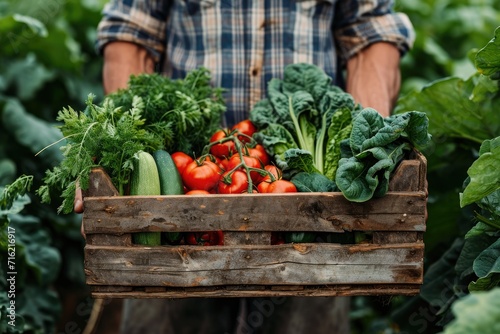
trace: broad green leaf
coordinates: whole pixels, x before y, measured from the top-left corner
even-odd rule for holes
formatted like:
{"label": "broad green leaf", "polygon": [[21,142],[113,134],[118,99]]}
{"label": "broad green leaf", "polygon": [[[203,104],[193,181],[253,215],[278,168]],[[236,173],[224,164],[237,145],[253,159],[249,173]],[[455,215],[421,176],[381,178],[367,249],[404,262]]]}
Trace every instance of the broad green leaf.
{"label": "broad green leaf", "polygon": [[0,160],[0,186],[4,186],[13,182],[16,176],[17,169],[15,164],[12,160],[8,159],[4,159]]}
{"label": "broad green leaf", "polygon": [[[56,322],[60,315],[61,309],[61,303],[58,295],[56,291],[45,286],[40,286],[30,285],[25,289],[23,294],[16,298],[16,305],[19,301],[19,309],[17,310],[20,315],[35,328],[39,328],[44,333],[54,333],[56,328],[57,323]],[[31,298],[32,296],[36,296],[36,298]]]}
{"label": "broad green leaf", "polygon": [[495,334],[500,333],[500,287],[487,292],[479,292],[468,295],[459,300],[453,304],[452,309],[455,319],[448,325],[444,329],[444,334]]}
{"label": "broad green leaf", "polygon": [[498,237],[492,236],[485,234],[480,234],[480,235],[473,237],[466,238],[463,248],[457,261],[455,267],[456,272],[459,277],[463,278],[469,275],[474,274],[473,264],[477,257],[486,249],[495,242],[497,241]]}
{"label": "broad green leaf", "polygon": [[[2,115],[2,121],[5,127],[11,134],[16,141],[30,150],[34,155],[43,149],[48,147],[39,155],[48,161],[51,161],[54,165],[59,163],[62,159],[62,154],[60,150],[62,135],[60,131],[55,126],[55,124],[51,124],[27,112],[18,100],[10,99],[5,106]],[[56,145],[51,145],[54,143],[59,143]]]}
{"label": "broad green leaf", "polygon": [[429,266],[424,275],[424,283],[421,290],[421,297],[429,303],[443,311],[456,299],[460,293],[459,289],[454,289],[457,281],[454,265],[462,249],[464,243],[462,239],[457,238],[438,260],[434,262]]}
{"label": "broad green leaf", "polygon": [[500,70],[500,26],[495,31],[493,39],[476,54],[475,64],[479,72],[485,75],[490,76],[497,74]]}
{"label": "broad green leaf", "polygon": [[16,88],[16,96],[21,100],[32,99],[40,88],[42,88],[46,83],[54,78],[55,74],[54,70],[49,70],[44,66],[42,64],[38,63],[34,54],[30,53],[24,58],[17,60],[11,62],[6,70],[3,74],[5,82],[5,85],[10,85]]}
{"label": "broad green leaf", "polygon": [[473,95],[477,80],[477,76],[465,80],[460,78],[450,77],[437,80],[424,87],[421,91],[410,93],[400,99],[394,113],[400,113],[412,110],[417,110],[425,113],[429,120],[429,133],[433,136],[442,136],[466,139],[479,144],[485,140],[493,138],[500,134],[500,113],[494,111],[500,109],[500,95],[497,90],[496,94],[485,94],[483,100],[478,101],[478,97]]}
{"label": "broad green leaf", "polygon": [[499,239],[479,254],[479,256],[474,260],[473,267],[474,272],[479,278],[476,282],[472,282],[469,286],[469,290],[472,291],[485,290],[497,285],[500,281],[500,239]]}
{"label": "broad green leaf", "polygon": [[51,240],[47,230],[41,227],[41,223],[39,218],[31,216],[23,216],[16,214],[10,216],[11,220],[11,226],[16,229],[16,255],[20,258],[24,258],[27,266],[35,275],[37,282],[41,285],[45,285],[53,282],[58,275],[61,264],[61,256],[59,251],[55,248],[50,246]]}
{"label": "broad green leaf", "polygon": [[[470,182],[464,190],[460,198],[460,206],[463,207],[478,201],[500,188],[500,136],[490,141],[486,141],[485,145],[481,147],[480,152],[483,152],[474,163],[470,167],[467,172],[470,178]],[[488,146],[489,150],[485,148]]]}
{"label": "broad green leaf", "polygon": [[39,20],[33,17],[24,15],[16,14],[14,14],[13,17],[14,20],[25,24],[34,32],[38,35],[42,37],[47,37],[48,33],[46,28],[44,24]]}

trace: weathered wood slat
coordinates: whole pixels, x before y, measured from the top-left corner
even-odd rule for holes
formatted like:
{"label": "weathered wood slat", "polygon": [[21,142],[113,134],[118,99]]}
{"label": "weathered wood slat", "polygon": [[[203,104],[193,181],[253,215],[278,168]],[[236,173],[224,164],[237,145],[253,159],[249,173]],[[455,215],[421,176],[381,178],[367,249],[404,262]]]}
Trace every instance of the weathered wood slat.
{"label": "weathered wood slat", "polygon": [[185,196],[131,196],[90,198],[86,200],[85,225],[85,233],[125,233],[147,231],[202,231],[206,230],[249,231],[325,231],[340,232],[347,230],[425,231],[425,216],[426,197],[423,192],[389,193],[384,197],[363,203],[348,202],[340,193],[257,194],[237,195]]}
{"label": "weathered wood slat", "polygon": [[265,284],[272,285],[287,284],[291,285],[355,283],[359,284],[376,283],[421,283],[422,278],[421,274],[423,254],[423,245],[359,245],[343,246],[332,244],[291,244],[278,246],[261,246],[257,245],[233,247],[229,246],[211,247],[184,246],[180,247],[99,247],[89,246],[85,247],[87,275],[87,283],[109,285],[119,284],[126,285],[161,286],[205,286],[222,285],[228,282],[238,282],[242,284]]}
{"label": "weathered wood slat", "polygon": [[246,289],[243,285],[237,290],[231,288],[231,286],[196,288],[173,288],[167,287],[164,292],[147,292],[139,290],[126,290],[131,287],[124,287],[123,291],[113,291],[101,290],[102,286],[91,286],[92,291],[91,294],[94,298],[190,298],[194,297],[207,298],[246,297],[274,297],[291,296],[322,297],[372,295],[417,295],[420,291],[420,284],[406,284],[352,285],[347,284],[339,285],[304,286],[301,290],[287,290],[285,286],[284,290],[268,289],[264,286],[260,289]]}

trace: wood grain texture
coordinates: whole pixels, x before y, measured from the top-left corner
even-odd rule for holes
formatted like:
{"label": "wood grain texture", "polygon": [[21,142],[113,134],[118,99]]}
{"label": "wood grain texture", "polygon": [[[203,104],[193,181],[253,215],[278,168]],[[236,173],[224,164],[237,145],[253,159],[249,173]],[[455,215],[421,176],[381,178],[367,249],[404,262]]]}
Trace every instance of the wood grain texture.
{"label": "wood grain texture", "polygon": [[87,275],[87,284],[147,286],[164,286],[185,287],[222,285],[232,282],[245,285],[282,285],[327,284],[410,283],[417,284],[422,282],[423,245],[379,245],[288,244],[276,246],[261,246],[257,245],[233,247],[234,246],[206,247],[187,246],[177,247],[168,246],[160,247],[101,247],[89,246],[85,248]]}
{"label": "wood grain texture", "polygon": [[[92,186],[85,196],[84,230],[87,236],[85,251],[85,273],[94,298],[160,298],[294,296],[339,296],[396,294],[401,295],[417,295],[423,280],[423,262],[424,246],[422,238],[426,225],[427,186],[425,157],[414,151],[411,160],[404,160],[395,171],[386,196],[361,203],[347,201],[341,193],[311,193],[169,196],[117,196],[101,169],[91,173]],[[131,234],[137,232],[209,231],[222,229],[225,234],[225,246],[166,246],[148,247],[131,244]],[[271,231],[306,231],[342,233],[348,231],[370,232],[371,240],[363,244],[344,245],[328,243],[270,245]]]}

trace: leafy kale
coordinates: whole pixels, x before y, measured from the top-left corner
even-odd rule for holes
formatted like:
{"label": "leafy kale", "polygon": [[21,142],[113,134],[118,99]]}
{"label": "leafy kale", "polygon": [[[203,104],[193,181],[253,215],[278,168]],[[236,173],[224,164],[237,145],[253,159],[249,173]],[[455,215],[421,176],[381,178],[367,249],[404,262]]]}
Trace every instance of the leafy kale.
{"label": "leafy kale", "polygon": [[[295,148],[310,152],[315,169],[333,180],[340,151],[340,142],[349,135],[351,113],[359,109],[351,96],[332,84],[332,79],[315,65],[302,63],[289,65],[285,69],[283,79],[272,78],[268,85],[267,97],[257,103],[250,113],[250,119],[260,130],[254,135],[256,140],[262,144],[282,168],[286,169],[285,153],[288,149]],[[335,115],[341,111],[342,115]]]}
{"label": "leafy kale", "polygon": [[341,146],[341,157],[335,179],[337,186],[348,200],[356,202],[363,202],[375,197],[381,197],[387,192],[390,178],[392,172],[398,164],[413,147],[422,148],[430,142],[430,136],[426,130],[428,121],[424,113],[413,111],[384,118],[375,110],[371,108],[366,108],[359,112],[352,122],[352,130],[349,138],[344,140]]}

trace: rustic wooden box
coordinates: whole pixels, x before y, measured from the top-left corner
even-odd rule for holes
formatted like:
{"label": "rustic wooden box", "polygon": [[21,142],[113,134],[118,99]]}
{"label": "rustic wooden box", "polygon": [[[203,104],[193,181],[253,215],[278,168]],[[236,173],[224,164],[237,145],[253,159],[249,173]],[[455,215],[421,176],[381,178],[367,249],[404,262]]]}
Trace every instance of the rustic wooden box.
{"label": "rustic wooden box", "polygon": [[[86,236],[85,257],[86,281],[94,298],[167,298],[212,297],[300,296],[391,295],[417,295],[423,280],[424,233],[426,226],[426,160],[420,153],[414,152],[412,158],[401,163],[391,179],[389,192],[383,197],[363,203],[349,202],[339,193],[247,194],[238,195],[182,196],[118,196],[105,173],[98,169],[92,171],[91,184],[84,197],[85,209],[82,222]],[[220,229],[225,231],[225,246],[163,246],[151,247],[132,244],[131,233],[149,231],[206,231]],[[367,231],[372,237],[369,242],[358,244],[313,243],[270,245],[270,231],[314,231],[342,233],[346,231]]]}

